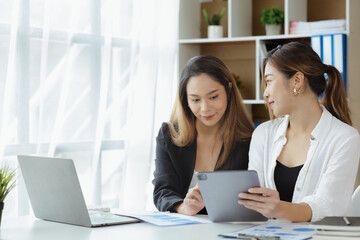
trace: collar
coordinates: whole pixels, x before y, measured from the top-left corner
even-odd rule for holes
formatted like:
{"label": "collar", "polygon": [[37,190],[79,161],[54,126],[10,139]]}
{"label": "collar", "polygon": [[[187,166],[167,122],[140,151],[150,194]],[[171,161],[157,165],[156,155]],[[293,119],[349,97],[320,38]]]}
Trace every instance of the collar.
{"label": "collar", "polygon": [[276,131],[274,139],[274,142],[281,139],[286,139],[286,133],[289,123],[289,115],[284,115],[286,116],[276,119],[280,121],[280,123]]}
{"label": "collar", "polygon": [[[333,117],[329,111],[322,105],[319,106],[322,108],[322,114],[317,124],[311,133],[311,140],[317,140],[321,139],[325,137],[330,128],[332,119]],[[274,142],[279,140],[282,139],[286,139],[286,133],[289,123],[289,115],[285,115],[285,116],[279,119],[280,123],[276,131],[274,139]]]}
{"label": "collar", "polygon": [[312,137],[314,137],[310,140],[319,140],[324,138],[330,130],[332,119],[333,117],[331,113],[322,105],[320,105],[323,111],[321,117],[319,121],[311,133]]}

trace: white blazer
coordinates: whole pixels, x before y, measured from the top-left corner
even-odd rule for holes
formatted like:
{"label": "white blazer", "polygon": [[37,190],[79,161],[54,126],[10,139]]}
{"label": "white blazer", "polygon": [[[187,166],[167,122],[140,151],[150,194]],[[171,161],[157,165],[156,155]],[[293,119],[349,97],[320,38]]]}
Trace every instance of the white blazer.
{"label": "white blazer", "polygon": [[[351,198],[357,173],[360,155],[360,137],[358,131],[354,128],[344,123],[333,116],[326,110],[324,106],[321,106],[323,110],[321,117],[311,134],[310,145],[304,165],[299,173],[294,190],[292,202],[297,203],[303,202],[308,204],[312,210],[312,217],[311,221],[315,221],[327,216],[334,216],[345,215],[351,203]],[[286,131],[289,122],[287,114],[285,117],[279,118],[265,122],[257,127],[254,132],[252,137],[249,154],[249,169],[257,171],[261,186],[273,189],[276,189],[274,178],[274,172],[277,158],[286,142]]]}

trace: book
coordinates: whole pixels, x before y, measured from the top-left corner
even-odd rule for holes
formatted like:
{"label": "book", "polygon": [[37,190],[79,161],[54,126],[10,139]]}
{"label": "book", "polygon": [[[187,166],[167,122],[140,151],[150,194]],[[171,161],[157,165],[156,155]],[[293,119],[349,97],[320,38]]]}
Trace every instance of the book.
{"label": "book", "polygon": [[289,33],[292,34],[301,34],[314,33],[339,32],[346,31],[346,23],[345,19],[335,19],[333,20],[328,20],[309,22],[291,20],[289,26]]}
{"label": "book", "polygon": [[312,240],[359,240],[359,237],[357,236],[354,237],[350,236],[337,236],[323,235],[319,235],[316,233],[312,236]]}
{"label": "book", "polygon": [[325,217],[324,219],[311,223],[310,226],[316,229],[316,233],[313,235],[313,239],[324,239],[328,240],[335,239],[341,239],[345,240],[360,239],[360,217]]}
{"label": "book", "polygon": [[347,217],[333,216],[331,217],[326,217],[321,220],[317,221],[311,223],[310,226],[311,227],[317,230],[322,230],[343,231],[352,231],[359,232],[360,234],[360,217]]}
{"label": "book", "polygon": [[336,236],[353,237],[360,237],[360,231],[347,231],[329,230],[317,230],[316,233],[317,235],[326,236]]}

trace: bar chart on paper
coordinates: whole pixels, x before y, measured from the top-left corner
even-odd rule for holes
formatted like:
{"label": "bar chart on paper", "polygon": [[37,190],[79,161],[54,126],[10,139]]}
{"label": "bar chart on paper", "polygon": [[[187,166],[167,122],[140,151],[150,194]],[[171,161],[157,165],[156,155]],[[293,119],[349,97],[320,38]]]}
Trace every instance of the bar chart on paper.
{"label": "bar chart on paper", "polygon": [[267,237],[278,237],[282,240],[300,240],[309,239],[315,233],[315,229],[309,227],[309,225],[301,225],[289,223],[284,223],[274,222],[270,221],[270,222],[234,232],[222,234],[219,236],[230,238],[239,238],[239,236]]}
{"label": "bar chart on paper", "polygon": [[121,215],[134,217],[143,221],[159,226],[173,226],[177,225],[194,224],[211,223],[211,221],[206,218],[199,217],[195,216],[189,216],[176,213],[164,212],[158,212],[146,211],[134,213],[132,213],[121,211],[113,210],[114,213],[117,214]]}

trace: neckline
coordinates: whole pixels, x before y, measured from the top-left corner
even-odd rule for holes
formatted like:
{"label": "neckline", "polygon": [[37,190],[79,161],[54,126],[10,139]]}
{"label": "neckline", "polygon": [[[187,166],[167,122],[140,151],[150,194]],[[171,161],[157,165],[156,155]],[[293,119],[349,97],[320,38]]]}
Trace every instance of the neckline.
{"label": "neckline", "polygon": [[293,169],[302,168],[304,164],[292,167],[289,167],[283,164],[277,160],[276,159],[277,164],[281,167],[289,169]]}

